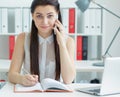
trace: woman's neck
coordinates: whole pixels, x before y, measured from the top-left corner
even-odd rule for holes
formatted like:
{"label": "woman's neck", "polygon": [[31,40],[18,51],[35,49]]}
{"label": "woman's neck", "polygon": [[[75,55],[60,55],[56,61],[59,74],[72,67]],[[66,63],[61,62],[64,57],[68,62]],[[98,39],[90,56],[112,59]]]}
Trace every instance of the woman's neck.
{"label": "woman's neck", "polygon": [[46,38],[50,36],[51,34],[52,36],[52,32],[50,33],[45,33],[41,32],[43,33],[39,32],[38,33],[41,37]]}

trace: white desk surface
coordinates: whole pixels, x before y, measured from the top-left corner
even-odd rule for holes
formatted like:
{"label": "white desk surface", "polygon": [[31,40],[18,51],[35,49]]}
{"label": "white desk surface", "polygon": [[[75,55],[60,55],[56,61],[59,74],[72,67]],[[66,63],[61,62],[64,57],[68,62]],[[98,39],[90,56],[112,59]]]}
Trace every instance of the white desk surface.
{"label": "white desk surface", "polygon": [[[8,82],[0,91],[0,97],[120,97],[120,94],[115,95],[103,96],[96,96],[88,94],[87,94],[80,92],[74,91],[71,93],[72,92],[68,93],[63,93],[65,92],[61,93],[55,92],[57,93],[53,92],[49,92],[39,93],[14,93],[13,90],[13,84],[12,84]],[[71,84],[70,86],[74,89],[80,88],[93,87],[98,86],[100,85],[92,84]]]}

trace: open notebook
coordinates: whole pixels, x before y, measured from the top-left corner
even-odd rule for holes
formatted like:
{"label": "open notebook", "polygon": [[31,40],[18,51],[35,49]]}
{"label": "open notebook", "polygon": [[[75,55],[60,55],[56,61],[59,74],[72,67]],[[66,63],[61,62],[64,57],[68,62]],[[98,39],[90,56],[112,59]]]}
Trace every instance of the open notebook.
{"label": "open notebook", "polygon": [[105,57],[104,63],[105,65],[103,75],[101,86],[101,87],[92,88],[78,89],[77,90],[82,92],[87,93],[94,95],[107,95],[120,94],[120,75],[119,77],[120,71],[120,57],[107,57],[106,59]]}
{"label": "open notebook", "polygon": [[71,89],[66,85],[53,79],[47,78],[45,79],[44,79],[40,82],[42,83],[37,83],[36,85],[28,87],[23,86],[19,84],[14,85],[14,92],[18,93],[22,92],[26,92],[24,93],[29,92],[72,92],[72,89]]}

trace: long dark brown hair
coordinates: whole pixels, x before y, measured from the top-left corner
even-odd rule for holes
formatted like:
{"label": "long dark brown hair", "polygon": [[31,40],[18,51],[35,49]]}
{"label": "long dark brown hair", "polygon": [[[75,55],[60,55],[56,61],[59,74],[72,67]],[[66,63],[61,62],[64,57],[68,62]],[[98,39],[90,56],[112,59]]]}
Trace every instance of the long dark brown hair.
{"label": "long dark brown hair", "polygon": [[[41,81],[39,80],[40,78],[39,63],[39,47],[38,34],[38,30],[35,25],[34,21],[32,20],[31,34],[30,39],[30,68],[31,74],[37,74],[39,78],[38,80]],[[36,7],[38,6],[42,6],[51,5],[55,7],[55,9],[58,13],[58,19],[61,23],[62,22],[60,10],[60,6],[58,0],[33,0],[32,4],[31,5],[31,13],[33,14],[35,10]],[[61,72],[60,63],[60,59],[59,46],[56,39],[56,35],[54,35],[54,40],[55,56],[56,66],[55,73],[56,71],[55,79],[58,80],[60,79],[60,70]]]}

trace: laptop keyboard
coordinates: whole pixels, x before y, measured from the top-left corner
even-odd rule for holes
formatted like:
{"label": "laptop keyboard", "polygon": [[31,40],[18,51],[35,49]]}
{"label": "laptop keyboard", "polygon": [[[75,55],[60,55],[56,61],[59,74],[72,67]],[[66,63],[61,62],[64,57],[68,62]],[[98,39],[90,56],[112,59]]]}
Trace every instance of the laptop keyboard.
{"label": "laptop keyboard", "polygon": [[88,90],[91,92],[100,93],[100,89],[94,89],[92,90]]}

